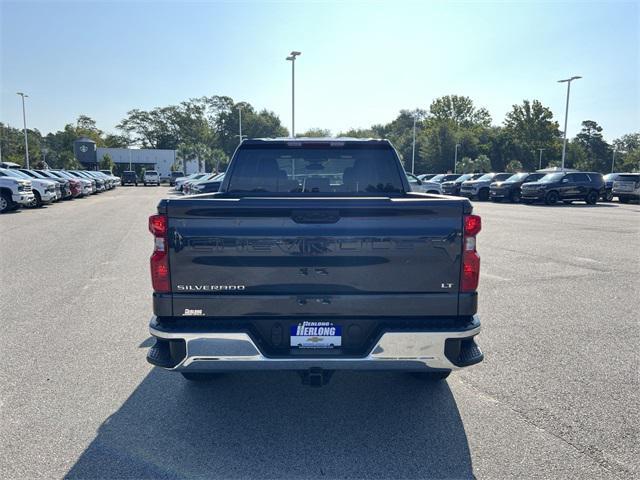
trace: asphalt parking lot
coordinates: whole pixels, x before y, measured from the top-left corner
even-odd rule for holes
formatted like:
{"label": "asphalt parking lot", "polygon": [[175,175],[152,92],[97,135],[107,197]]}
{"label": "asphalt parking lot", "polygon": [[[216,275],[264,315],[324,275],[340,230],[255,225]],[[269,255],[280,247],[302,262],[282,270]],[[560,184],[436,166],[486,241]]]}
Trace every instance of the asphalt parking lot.
{"label": "asphalt parking lot", "polygon": [[168,187],[122,187],[113,191],[36,210],[25,210],[0,216],[0,315],[3,327],[0,374],[0,477],[7,478],[321,478],[636,478],[640,475],[638,315],[640,292],[640,205],[598,204],[555,207],[475,203],[484,223],[478,246],[482,259],[480,307],[484,330],[478,340],[487,357],[482,364],[452,375],[446,383],[425,386],[408,375],[380,373],[336,373],[329,385],[318,390],[303,386],[295,373],[251,373],[226,376],[211,385],[193,386],[177,375],[153,369],[144,359],[150,343],[146,325],[151,312],[148,260],[153,245],[146,219]]}

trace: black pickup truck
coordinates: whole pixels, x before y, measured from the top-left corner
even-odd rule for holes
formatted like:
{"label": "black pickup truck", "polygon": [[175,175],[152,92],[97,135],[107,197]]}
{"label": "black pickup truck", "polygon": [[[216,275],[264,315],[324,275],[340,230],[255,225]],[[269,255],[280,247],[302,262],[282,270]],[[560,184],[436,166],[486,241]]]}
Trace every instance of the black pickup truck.
{"label": "black pickup truck", "polygon": [[467,199],[412,192],[395,149],[387,140],[321,139],[259,139],[243,141],[235,152],[219,192],[183,198],[163,199],[148,224],[156,245],[151,260],[154,312],[149,329],[155,341],[146,358],[154,365],[179,372],[190,381],[209,380],[215,373],[248,370],[296,370],[306,384],[325,384],[334,370],[390,370],[409,371],[424,379],[445,379],[452,370],[478,363],[484,358],[473,338],[480,332],[480,320],[476,313],[480,260],[476,250],[476,238],[482,223]]}

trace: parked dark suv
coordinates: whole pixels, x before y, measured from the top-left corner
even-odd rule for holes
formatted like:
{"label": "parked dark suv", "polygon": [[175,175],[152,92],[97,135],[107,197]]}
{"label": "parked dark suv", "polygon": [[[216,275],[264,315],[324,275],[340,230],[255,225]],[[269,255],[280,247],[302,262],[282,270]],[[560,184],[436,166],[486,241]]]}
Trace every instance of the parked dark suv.
{"label": "parked dark suv", "polygon": [[490,185],[490,199],[493,201],[497,201],[508,200],[514,203],[518,203],[521,198],[521,186],[525,183],[529,183],[538,181],[546,175],[545,173],[530,173],[522,172],[515,174],[503,181],[499,181],[495,182]]}
{"label": "parked dark suv", "polygon": [[524,183],[521,188],[523,202],[528,203],[532,203],[538,201],[543,201],[548,205],[552,205],[560,201],[567,203],[577,200],[581,200],[591,205],[595,204],[605,191],[605,184],[602,174],[593,172],[556,172],[547,174],[541,179],[535,182],[529,183]]}
{"label": "parked dark suv", "polygon": [[121,185],[123,186],[129,184],[133,184],[137,187],[138,181],[135,171],[124,171],[121,177]]}

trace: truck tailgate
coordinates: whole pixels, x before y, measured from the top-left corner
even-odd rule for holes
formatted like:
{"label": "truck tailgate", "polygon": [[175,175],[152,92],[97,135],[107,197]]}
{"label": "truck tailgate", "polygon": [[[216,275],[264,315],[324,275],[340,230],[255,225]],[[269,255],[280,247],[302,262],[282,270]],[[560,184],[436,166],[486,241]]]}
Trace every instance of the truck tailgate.
{"label": "truck tailgate", "polygon": [[412,194],[402,198],[197,198],[164,201],[160,206],[169,219],[169,257],[174,315],[196,314],[217,317],[309,315],[372,316],[438,316],[457,315],[462,241],[462,218],[469,203]]}

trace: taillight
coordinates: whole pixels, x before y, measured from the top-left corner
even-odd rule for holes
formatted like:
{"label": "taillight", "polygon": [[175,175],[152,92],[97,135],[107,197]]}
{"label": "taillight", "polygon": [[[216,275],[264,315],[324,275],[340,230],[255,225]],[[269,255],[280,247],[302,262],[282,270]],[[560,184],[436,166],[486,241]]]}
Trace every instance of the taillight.
{"label": "taillight", "polygon": [[463,253],[462,257],[461,292],[472,292],[476,290],[479,282],[480,264],[480,258],[476,250],[476,235],[481,231],[481,217],[474,215],[465,215],[463,229]]}
{"label": "taillight", "polygon": [[166,215],[153,215],[149,217],[149,230],[154,236],[154,250],[150,260],[152,285],[155,292],[162,293],[167,293],[171,291],[168,255],[168,241],[167,236],[168,228],[168,224]]}

